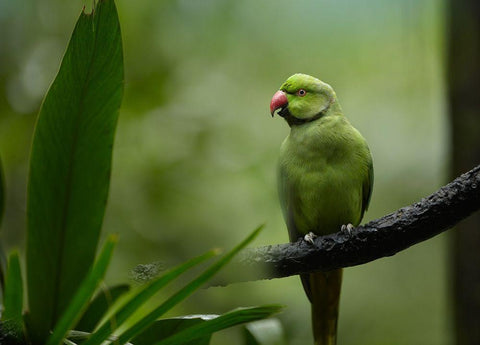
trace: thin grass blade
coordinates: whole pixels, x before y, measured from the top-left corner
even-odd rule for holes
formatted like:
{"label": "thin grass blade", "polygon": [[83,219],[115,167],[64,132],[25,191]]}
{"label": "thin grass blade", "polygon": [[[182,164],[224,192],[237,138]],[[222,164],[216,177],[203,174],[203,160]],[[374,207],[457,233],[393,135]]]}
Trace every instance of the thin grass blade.
{"label": "thin grass blade", "polygon": [[108,320],[81,345],[99,345],[111,335],[115,328],[121,326],[138,308],[146,302],[162,288],[189,269],[214,256],[219,252],[215,250],[212,250],[198,257],[192,259],[170,270],[158,278],[145,285],[138,293],[134,295]]}
{"label": "thin grass blade", "polygon": [[89,302],[93,296],[98,286],[103,279],[108,267],[117,240],[116,236],[110,236],[107,241],[92,269],[87,276],[78,289],[71,302],[57,324],[56,324],[52,335],[48,338],[47,345],[57,345],[61,343],[67,333],[80,318],[82,316],[82,312],[86,310]]}
{"label": "thin grass blade", "polygon": [[5,186],[4,175],[2,161],[0,158],[0,225],[3,218],[4,211],[5,205]]}
{"label": "thin grass blade", "polygon": [[[0,160],[0,229],[1,227],[1,222],[2,222],[5,209],[5,183],[3,167],[1,157]],[[3,292],[5,288],[6,256],[1,245],[0,246],[0,288]]]}
{"label": "thin grass blade", "polygon": [[5,284],[5,290],[3,296],[3,305],[4,309],[2,315],[2,321],[10,320],[21,325],[22,321],[23,303],[23,283],[19,255],[17,251],[14,251],[9,255],[7,272]]}
{"label": "thin grass blade", "polygon": [[100,321],[102,317],[107,311],[115,302],[118,298],[124,294],[129,291],[130,287],[124,284],[123,285],[119,285],[109,288],[102,289],[89,304],[88,308],[83,315],[79,322],[75,325],[75,329],[81,331],[88,332],[92,332]]}
{"label": "thin grass blade", "polygon": [[119,336],[119,343],[124,343],[128,341],[136,335],[142,332],[157,319],[177,304],[190,295],[208,281],[236,255],[240,251],[248,245],[260,232],[264,228],[263,224],[256,229],[243,241],[229,252],[227,253],[200,275],[151,312],[134,324]]}

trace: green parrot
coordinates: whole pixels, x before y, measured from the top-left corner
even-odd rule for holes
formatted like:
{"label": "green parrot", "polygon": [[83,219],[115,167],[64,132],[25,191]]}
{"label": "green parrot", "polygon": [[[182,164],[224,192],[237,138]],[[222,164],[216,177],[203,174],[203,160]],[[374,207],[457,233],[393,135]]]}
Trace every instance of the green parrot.
{"label": "green parrot", "polygon": [[[332,87],[316,78],[303,74],[295,74],[289,77],[273,97],[270,104],[271,116],[278,110],[278,115],[284,118],[290,127],[290,133],[281,145],[278,170],[278,182],[279,198],[291,242],[297,241],[301,237],[312,243],[315,236],[330,234],[341,230],[348,233],[359,224],[371,198],[373,183],[373,167],[371,154],[366,141],[345,117]],[[312,315],[312,325],[315,345],[336,345],[336,336],[342,273],[342,269],[326,272],[319,272],[301,275],[303,287],[311,303]]]}

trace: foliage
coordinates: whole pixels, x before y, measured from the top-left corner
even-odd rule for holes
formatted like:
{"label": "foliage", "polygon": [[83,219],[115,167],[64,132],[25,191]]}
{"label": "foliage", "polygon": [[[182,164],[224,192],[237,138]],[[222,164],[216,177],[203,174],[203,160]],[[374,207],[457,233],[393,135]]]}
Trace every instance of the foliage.
{"label": "foliage", "polygon": [[[116,236],[109,236],[96,259],[95,256],[108,195],[114,135],[123,92],[123,55],[119,20],[113,0],[100,0],[90,14],[82,12],[75,27],[58,73],[44,100],[38,118],[31,151],[27,207],[27,245],[26,260],[28,308],[23,301],[23,284],[19,254],[15,251],[10,254],[3,293],[2,337],[10,343],[41,345],[77,344],[98,345],[114,339],[116,343],[161,344],[208,343],[212,333],[238,324],[265,318],[281,309],[277,305],[237,309],[220,316],[157,320],[164,314],[202,286],[258,235],[262,228],[258,228],[237,246],[214,262],[194,279],[148,313],[132,321],[134,314],[164,287],[187,271],[217,255],[219,251],[210,251],[173,268],[127,295],[129,288],[124,285],[103,289],[94,296],[106,273],[116,242]],[[0,213],[3,209],[4,191],[0,164]],[[120,305],[114,305],[122,296],[126,297]]]}
{"label": "foliage", "polygon": [[[448,167],[451,139],[446,111],[445,42],[445,2],[440,0],[414,1],[291,1],[213,0],[201,1],[115,0],[122,26],[125,64],[125,91],[116,135],[109,197],[102,232],[119,234],[120,241],[106,279],[113,284],[122,283],[133,266],[158,260],[167,263],[182,262],[210,245],[230,247],[246,235],[245,230],[266,221],[268,226],[254,243],[264,245],[287,242],[287,231],[277,201],[275,169],[279,148],[289,129],[281,120],[272,120],[268,113],[268,102],[282,80],[298,71],[320,77],[335,88],[346,115],[368,140],[374,159],[377,178],[371,206],[365,220],[372,220],[428,195],[449,180]],[[37,0],[29,7],[22,1],[3,1],[0,12],[0,147],[7,188],[7,205],[0,235],[5,249],[18,247],[23,254],[26,186],[32,132],[40,104],[56,73],[81,5],[91,6],[92,1]],[[444,235],[394,256],[347,270],[342,293],[340,333],[341,344],[430,343],[445,345],[452,343],[452,310],[449,301],[449,235]],[[279,303],[289,305],[289,312],[280,315],[290,345],[301,345],[311,343],[309,307],[296,277],[233,285],[220,289],[204,289],[177,308],[177,314],[216,313],[244,304]],[[238,332],[231,331],[215,334],[211,343],[239,345]],[[239,276],[234,270],[222,270],[215,281],[229,281]]]}
{"label": "foliage", "polygon": [[0,158],[0,224],[2,219],[4,211],[4,204],[5,202],[4,197],[5,199],[4,192],[4,180],[2,162]]}
{"label": "foliage", "polygon": [[123,57],[119,23],[113,0],[99,3],[91,15],[83,12],[78,20],[58,73],[45,98],[37,120],[30,160],[30,170],[27,201],[27,276],[29,307],[29,318],[32,328],[31,338],[35,341],[44,338],[65,311],[77,287],[85,277],[94,259],[105,209],[109,186],[113,139],[123,91]]}

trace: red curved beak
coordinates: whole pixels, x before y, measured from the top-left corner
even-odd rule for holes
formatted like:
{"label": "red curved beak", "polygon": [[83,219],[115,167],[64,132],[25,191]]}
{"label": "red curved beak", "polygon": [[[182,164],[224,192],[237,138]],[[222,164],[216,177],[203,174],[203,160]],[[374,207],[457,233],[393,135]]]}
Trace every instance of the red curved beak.
{"label": "red curved beak", "polygon": [[273,96],[270,103],[270,111],[273,118],[274,114],[274,113],[277,109],[282,108],[288,105],[288,100],[286,96],[285,92],[278,90]]}

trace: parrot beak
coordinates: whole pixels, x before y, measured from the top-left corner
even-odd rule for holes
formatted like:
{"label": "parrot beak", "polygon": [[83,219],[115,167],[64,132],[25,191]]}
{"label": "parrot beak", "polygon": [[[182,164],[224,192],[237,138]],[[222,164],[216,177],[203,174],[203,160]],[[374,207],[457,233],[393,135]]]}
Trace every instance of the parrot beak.
{"label": "parrot beak", "polygon": [[273,96],[270,103],[270,108],[271,116],[273,117],[276,110],[281,108],[285,108],[288,104],[288,100],[284,91],[278,90]]}

